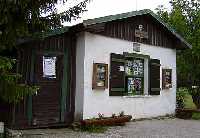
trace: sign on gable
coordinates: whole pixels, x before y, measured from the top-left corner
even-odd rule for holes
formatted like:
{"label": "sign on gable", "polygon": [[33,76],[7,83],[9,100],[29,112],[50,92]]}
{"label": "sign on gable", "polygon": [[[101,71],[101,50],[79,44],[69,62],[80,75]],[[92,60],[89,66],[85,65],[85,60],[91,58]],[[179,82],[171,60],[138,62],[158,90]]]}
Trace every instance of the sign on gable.
{"label": "sign on gable", "polygon": [[142,30],[144,30],[143,25],[139,25],[138,29],[135,29],[135,37],[137,37],[141,39],[146,38],[144,39],[148,39],[148,32],[144,31]]}

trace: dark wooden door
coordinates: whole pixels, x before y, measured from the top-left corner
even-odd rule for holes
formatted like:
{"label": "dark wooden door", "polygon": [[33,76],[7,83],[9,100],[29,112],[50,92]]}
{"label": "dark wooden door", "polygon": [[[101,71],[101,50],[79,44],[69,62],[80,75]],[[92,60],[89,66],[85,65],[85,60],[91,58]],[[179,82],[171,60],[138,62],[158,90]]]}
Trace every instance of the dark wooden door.
{"label": "dark wooden door", "polygon": [[[47,55],[37,54],[36,58],[35,71],[35,83],[38,87],[39,85],[39,90],[36,95],[33,96],[33,120],[33,125],[41,126],[46,125],[55,124],[60,122],[60,99],[62,83],[63,69],[63,56],[61,55]],[[48,76],[44,75],[48,73],[48,69],[44,69],[47,68],[49,67],[51,68],[49,70],[54,70],[50,67],[55,68],[55,76]],[[47,58],[51,58],[55,61],[52,65],[48,66],[45,66],[45,59],[49,59]]]}

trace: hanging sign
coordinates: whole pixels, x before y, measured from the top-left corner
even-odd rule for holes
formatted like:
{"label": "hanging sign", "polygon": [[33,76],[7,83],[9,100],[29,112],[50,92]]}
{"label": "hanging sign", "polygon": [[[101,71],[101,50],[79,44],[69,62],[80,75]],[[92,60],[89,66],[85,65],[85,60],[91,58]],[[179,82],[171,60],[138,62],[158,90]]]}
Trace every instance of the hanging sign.
{"label": "hanging sign", "polygon": [[44,56],[43,57],[43,77],[48,78],[56,78],[56,57]]}
{"label": "hanging sign", "polygon": [[144,31],[144,29],[143,25],[139,25],[138,29],[135,29],[135,37],[137,37],[141,39],[146,38],[144,39],[148,39],[148,32]]}

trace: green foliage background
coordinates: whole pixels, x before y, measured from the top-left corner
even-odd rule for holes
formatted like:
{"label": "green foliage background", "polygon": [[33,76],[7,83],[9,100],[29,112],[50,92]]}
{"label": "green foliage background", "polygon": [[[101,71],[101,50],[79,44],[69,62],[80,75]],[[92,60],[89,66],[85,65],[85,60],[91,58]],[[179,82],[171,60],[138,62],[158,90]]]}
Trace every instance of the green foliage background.
{"label": "green foliage background", "polygon": [[[86,4],[91,0],[85,0],[61,13],[58,14],[56,6],[57,3],[62,4],[67,4],[68,0],[0,0],[0,53],[4,52],[4,50],[11,50],[15,47],[16,48],[18,43],[23,40],[34,36],[34,34],[62,27],[61,23],[65,21],[69,21],[79,18],[80,14],[86,10]],[[0,99],[10,103],[17,103],[21,100],[26,96],[34,94],[38,89],[36,86],[32,86],[25,84],[21,81],[21,75],[13,72],[13,68],[15,61],[11,59],[0,55]]]}
{"label": "green foliage background", "polygon": [[189,49],[181,51],[177,51],[177,67],[178,81],[182,80],[181,83],[183,83],[178,85],[183,85],[189,88],[191,88],[191,86],[195,85],[199,86],[200,84],[200,69],[199,71],[200,65],[200,1],[198,0],[171,0],[170,2],[172,7],[172,11],[169,11],[162,6],[162,5],[157,8],[157,14],[167,23],[173,28],[181,35],[192,45],[192,49]]}

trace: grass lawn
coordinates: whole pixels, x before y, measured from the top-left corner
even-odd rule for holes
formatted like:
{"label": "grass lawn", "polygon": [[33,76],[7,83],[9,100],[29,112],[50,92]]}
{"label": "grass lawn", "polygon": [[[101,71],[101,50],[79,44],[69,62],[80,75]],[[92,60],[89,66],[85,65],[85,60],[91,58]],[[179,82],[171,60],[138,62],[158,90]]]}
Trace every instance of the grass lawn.
{"label": "grass lawn", "polygon": [[[192,96],[187,92],[185,92],[184,96],[184,100],[185,108],[197,109],[196,108],[196,107],[194,103],[193,104]],[[192,119],[196,120],[200,120],[200,113],[193,113],[192,118]]]}
{"label": "grass lawn", "polygon": [[189,93],[185,93],[184,96],[184,100],[185,108],[189,108],[196,109],[196,107],[194,103],[193,102],[192,97]]}
{"label": "grass lawn", "polygon": [[200,120],[200,113],[193,113],[192,115],[192,119],[196,120]]}

